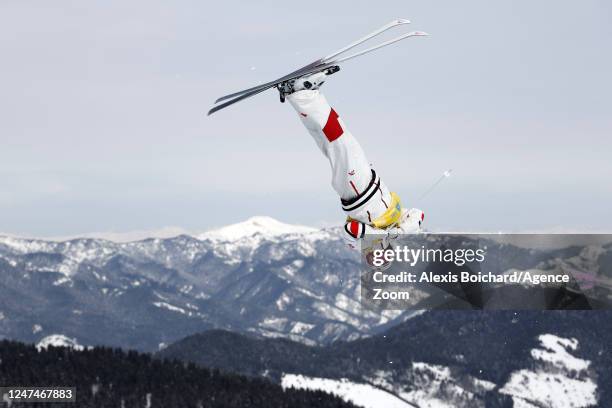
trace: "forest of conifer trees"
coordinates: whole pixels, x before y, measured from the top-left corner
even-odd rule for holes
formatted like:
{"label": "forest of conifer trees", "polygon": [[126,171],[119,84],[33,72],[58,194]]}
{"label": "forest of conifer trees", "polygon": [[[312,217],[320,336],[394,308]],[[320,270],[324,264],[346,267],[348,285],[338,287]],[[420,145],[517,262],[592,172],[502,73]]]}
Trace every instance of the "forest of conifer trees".
{"label": "forest of conifer trees", "polygon": [[[248,378],[199,367],[192,363],[155,359],[147,354],[110,348],[99,347],[78,351],[63,347],[52,347],[39,351],[32,345],[4,340],[0,342],[0,386],[76,386],[76,403],[11,403],[10,408],[30,407],[35,408],[80,408],[97,407],[130,408],[134,407],[153,408],[188,408],[279,407],[294,408],[309,407],[332,408],[354,407],[352,405],[323,392],[296,390],[283,390],[280,386],[263,379]],[[10,405],[0,403],[0,407]]]}

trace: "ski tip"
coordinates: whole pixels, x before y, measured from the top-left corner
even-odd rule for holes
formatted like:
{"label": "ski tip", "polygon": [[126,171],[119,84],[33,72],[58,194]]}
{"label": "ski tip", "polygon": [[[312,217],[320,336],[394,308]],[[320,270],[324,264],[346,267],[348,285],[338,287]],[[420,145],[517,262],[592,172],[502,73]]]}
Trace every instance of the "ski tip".
{"label": "ski tip", "polygon": [[232,97],[237,96],[237,94],[240,94],[245,92],[246,91],[241,91],[233,94],[231,94],[225,95],[220,97],[215,100],[214,104],[216,104],[223,101],[231,98]]}
{"label": "ski tip", "polygon": [[403,19],[399,18],[395,20],[395,24],[401,25],[402,24],[410,24],[411,22],[411,21],[407,19]]}
{"label": "ski tip", "polygon": [[413,33],[416,36],[429,36],[429,34],[425,32],[419,31],[417,31]]}

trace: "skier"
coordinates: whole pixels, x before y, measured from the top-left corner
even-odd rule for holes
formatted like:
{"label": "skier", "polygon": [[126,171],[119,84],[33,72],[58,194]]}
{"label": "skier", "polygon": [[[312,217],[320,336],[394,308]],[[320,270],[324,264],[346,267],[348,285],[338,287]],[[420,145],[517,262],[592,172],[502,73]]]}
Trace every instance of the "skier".
{"label": "skier", "polygon": [[369,241],[364,249],[368,251],[378,244],[384,249],[401,233],[413,233],[419,231],[424,215],[421,210],[403,208],[397,194],[390,192],[377,173],[370,165],[360,145],[347,129],[337,113],[332,109],[323,95],[318,91],[326,78],[340,69],[339,64],[408,38],[425,36],[429,34],[419,31],[409,32],[352,54],[344,55],[350,50],[395,27],[411,24],[407,19],[396,19],[354,42],[281,78],[221,97],[215,101],[216,105],[209,110],[208,115],[272,88],[279,89],[281,103],[288,99],[299,115],[302,121],[323,153],[329,160],[332,171],[332,185],[340,197],[342,207],[348,218],[344,226],[345,235],[351,247],[356,248],[356,243],[366,235],[377,234],[383,238]]}
{"label": "skier", "polygon": [[383,249],[389,245],[389,239],[402,233],[411,233],[418,232],[424,219],[424,213],[420,210],[403,208],[398,195],[387,188],[380,176],[371,166],[361,146],[352,134],[347,130],[346,126],[338,114],[329,104],[319,90],[328,76],[325,71],[301,77],[286,86],[278,88],[281,95],[281,100],[287,99],[296,110],[302,122],[330,163],[332,172],[332,186],[340,197],[342,208],[347,217],[344,227],[345,237],[350,247],[357,248],[357,242],[367,234],[381,234],[386,238],[379,241]]}

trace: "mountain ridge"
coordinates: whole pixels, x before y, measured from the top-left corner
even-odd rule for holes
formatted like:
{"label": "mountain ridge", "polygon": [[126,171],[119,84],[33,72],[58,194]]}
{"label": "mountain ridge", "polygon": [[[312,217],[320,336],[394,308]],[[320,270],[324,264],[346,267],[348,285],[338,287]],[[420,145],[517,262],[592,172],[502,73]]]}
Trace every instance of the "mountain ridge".
{"label": "mountain ridge", "polygon": [[[278,231],[278,224],[274,223],[273,234],[253,233],[234,240],[202,239],[184,235],[166,239],[153,238],[129,243],[118,243],[88,238],[60,242],[6,238],[0,238],[0,270],[6,278],[0,284],[0,336],[34,342],[49,334],[62,333],[87,345],[103,344],[135,348],[150,351],[192,333],[215,327],[250,332],[265,336],[284,336],[310,343],[365,335],[374,326],[387,323],[393,315],[362,314],[357,312],[358,255],[346,249],[337,231],[305,228]],[[42,327],[34,333],[33,326]]]}
{"label": "mountain ridge", "polygon": [[[371,310],[363,307],[360,301],[360,255],[347,248],[338,229],[313,230],[309,227],[286,226],[267,219],[255,219],[251,224],[265,229],[230,239],[200,239],[186,235],[166,239],[156,238],[124,243],[87,238],[58,242],[0,237],[0,337],[35,342],[51,334],[63,334],[85,345],[107,345],[153,351],[191,334],[217,328],[264,337],[282,337],[313,345],[371,336],[414,316],[417,311]],[[570,248],[558,251],[542,267],[558,264],[576,269],[584,267],[606,271],[612,270],[612,245],[599,248]],[[496,267],[522,269],[536,265],[542,260],[539,253],[510,245],[493,244],[490,248]],[[444,239],[437,235],[432,235],[432,239]]]}
{"label": "mountain ridge", "polygon": [[142,241],[150,239],[163,239],[174,238],[183,235],[199,239],[215,239],[219,240],[225,238],[230,240],[257,233],[268,236],[292,233],[314,232],[328,228],[320,228],[298,224],[286,223],[269,216],[261,215],[256,215],[241,221],[221,226],[212,227],[201,231],[188,229],[176,226],[167,226],[155,229],[147,229],[127,231],[110,231],[88,232],[58,236],[50,236],[44,237],[26,234],[19,234],[0,232],[0,239],[5,238],[19,240],[32,240],[52,242],[61,242],[85,239],[91,239],[108,241],[114,243],[126,243]]}
{"label": "mountain ridge", "polygon": [[[530,406],[576,407],[612,401],[612,387],[604,380],[612,375],[612,359],[606,351],[612,338],[612,311],[429,311],[374,336],[347,342],[340,341],[324,346],[306,346],[283,339],[262,339],[215,330],[187,337],[158,353],[159,358],[172,358],[251,376],[264,376],[280,383],[316,387],[331,381],[337,381],[336,386],[321,388],[329,391],[348,382],[361,387],[369,385],[381,388],[418,406],[452,406],[462,407],[509,406],[513,398],[517,404],[527,398]],[[544,386],[548,381],[568,387],[574,387],[576,405],[567,405],[553,388]],[[518,385],[529,382],[527,389]]]}

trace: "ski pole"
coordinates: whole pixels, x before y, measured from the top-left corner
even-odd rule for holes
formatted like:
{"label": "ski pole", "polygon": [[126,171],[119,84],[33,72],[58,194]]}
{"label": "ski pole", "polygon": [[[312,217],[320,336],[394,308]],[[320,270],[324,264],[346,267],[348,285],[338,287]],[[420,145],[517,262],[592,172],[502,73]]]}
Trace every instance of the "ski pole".
{"label": "ski pole", "polygon": [[452,169],[447,169],[449,170],[444,171],[442,175],[415,201],[418,203],[420,202],[436,188],[440,183],[451,175],[452,171]]}

